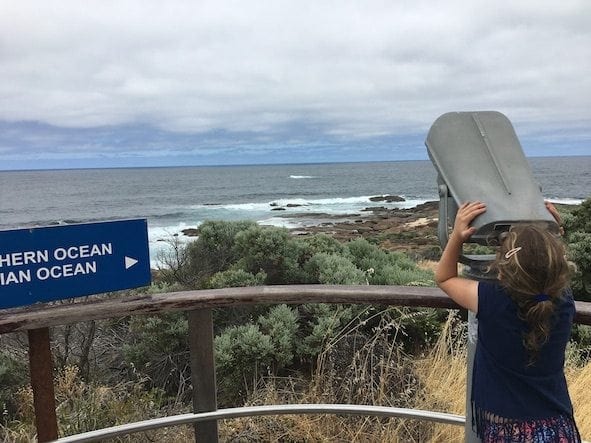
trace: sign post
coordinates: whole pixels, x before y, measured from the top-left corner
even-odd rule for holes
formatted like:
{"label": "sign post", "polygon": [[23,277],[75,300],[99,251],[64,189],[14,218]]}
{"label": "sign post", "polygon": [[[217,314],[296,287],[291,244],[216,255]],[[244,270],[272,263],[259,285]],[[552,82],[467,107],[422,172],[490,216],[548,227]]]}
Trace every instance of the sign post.
{"label": "sign post", "polygon": [[28,330],[30,378],[33,395],[35,418],[35,423],[37,431],[37,438],[39,442],[46,442],[58,439],[58,433],[53,380],[53,368],[48,328]]}
{"label": "sign post", "polygon": [[[0,231],[0,309],[7,308],[138,287],[148,285],[151,279],[147,229],[147,221],[143,219],[47,227],[4,231]],[[58,432],[53,384],[53,367],[48,328],[29,331],[29,348],[30,374],[34,397],[35,417],[39,442],[51,441],[58,438]]]}

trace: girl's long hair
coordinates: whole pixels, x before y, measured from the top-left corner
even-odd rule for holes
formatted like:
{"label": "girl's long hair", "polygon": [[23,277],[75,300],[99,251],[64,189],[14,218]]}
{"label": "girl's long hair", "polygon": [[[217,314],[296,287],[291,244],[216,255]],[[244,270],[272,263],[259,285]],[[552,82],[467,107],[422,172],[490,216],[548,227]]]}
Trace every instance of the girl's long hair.
{"label": "girl's long hair", "polygon": [[[502,240],[493,268],[498,272],[498,278],[517,305],[520,318],[526,322],[528,329],[523,336],[523,344],[529,355],[528,365],[533,365],[543,344],[547,341],[551,331],[556,303],[562,296],[564,291],[569,284],[571,275],[571,268],[565,256],[566,251],[563,241],[544,226],[534,224],[514,225]],[[541,294],[547,295],[549,300],[537,301],[535,297]]]}

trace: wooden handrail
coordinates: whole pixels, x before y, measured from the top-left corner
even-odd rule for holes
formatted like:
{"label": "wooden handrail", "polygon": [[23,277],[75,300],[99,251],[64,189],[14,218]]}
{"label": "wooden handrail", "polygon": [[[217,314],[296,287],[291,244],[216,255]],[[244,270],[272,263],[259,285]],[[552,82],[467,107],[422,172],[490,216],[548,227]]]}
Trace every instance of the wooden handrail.
{"label": "wooden handrail", "polygon": [[[399,306],[459,309],[458,305],[446,296],[440,289],[431,287],[360,285],[287,285],[283,286],[260,286],[206,290],[198,290],[123,297],[112,297],[76,302],[69,304],[45,304],[0,311],[0,334],[12,332],[29,330],[94,320],[135,315],[157,314],[161,312],[184,311],[207,308],[219,308],[255,304],[293,304],[316,303],[369,304],[395,305]],[[583,302],[576,302],[576,323],[591,325],[591,303]]]}

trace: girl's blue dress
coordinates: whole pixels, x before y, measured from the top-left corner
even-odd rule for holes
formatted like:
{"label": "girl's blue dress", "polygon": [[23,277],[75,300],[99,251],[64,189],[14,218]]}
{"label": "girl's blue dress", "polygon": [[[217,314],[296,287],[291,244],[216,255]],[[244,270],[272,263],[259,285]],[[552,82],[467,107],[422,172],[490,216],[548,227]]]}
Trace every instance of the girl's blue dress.
{"label": "girl's blue dress", "polygon": [[534,364],[528,365],[529,355],[522,343],[522,336],[527,330],[527,324],[519,318],[517,306],[504,288],[497,283],[479,282],[478,293],[478,341],[475,354],[472,389],[473,425],[477,434],[483,441],[500,442],[580,442],[580,437],[574,421],[573,410],[563,370],[566,345],[570,337],[575,309],[571,290],[567,290],[561,300],[557,301],[551,332],[547,341],[542,347]]}

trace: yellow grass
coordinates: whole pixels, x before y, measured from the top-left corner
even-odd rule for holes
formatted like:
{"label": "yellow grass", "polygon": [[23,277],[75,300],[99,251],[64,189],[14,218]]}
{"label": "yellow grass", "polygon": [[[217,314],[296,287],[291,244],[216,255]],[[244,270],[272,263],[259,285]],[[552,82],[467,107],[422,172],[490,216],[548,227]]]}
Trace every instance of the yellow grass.
{"label": "yellow grass", "polygon": [[[392,419],[388,420],[368,417],[304,416],[278,416],[228,421],[220,428],[226,436],[246,435],[262,437],[262,441],[374,442],[414,442],[447,443],[464,442],[464,427],[409,420]],[[405,362],[411,367],[418,389],[394,404],[381,383],[377,387],[369,379],[366,383],[366,401],[354,401],[360,403],[413,408],[465,415],[466,387],[466,362],[465,339],[462,325],[451,314],[439,340],[433,348],[424,358]],[[307,403],[329,403],[335,401],[327,387],[333,383],[336,375],[321,371],[317,371],[307,389],[297,392],[297,388],[278,389],[271,379],[258,390],[252,404]],[[591,362],[577,363],[574,358],[569,358],[565,371],[580,433],[584,440],[591,440]],[[386,370],[382,375],[387,385],[401,371],[390,373]],[[368,368],[363,368],[356,362],[352,363],[357,366],[355,374],[361,378]]]}
{"label": "yellow grass", "polygon": [[587,440],[591,440],[591,362],[587,362],[585,366],[576,366],[573,364],[567,364],[566,372],[566,376],[577,423],[580,432],[583,439]]}
{"label": "yellow grass", "polygon": [[[465,415],[466,389],[466,349],[463,341],[456,338],[459,333],[455,330],[458,326],[451,315],[445,325],[439,340],[426,359],[416,361],[415,365],[417,374],[423,385],[422,395],[418,396],[413,408]],[[454,442],[463,441],[464,431],[462,427],[447,425],[435,425],[432,430],[432,434],[429,438],[428,442]]]}

